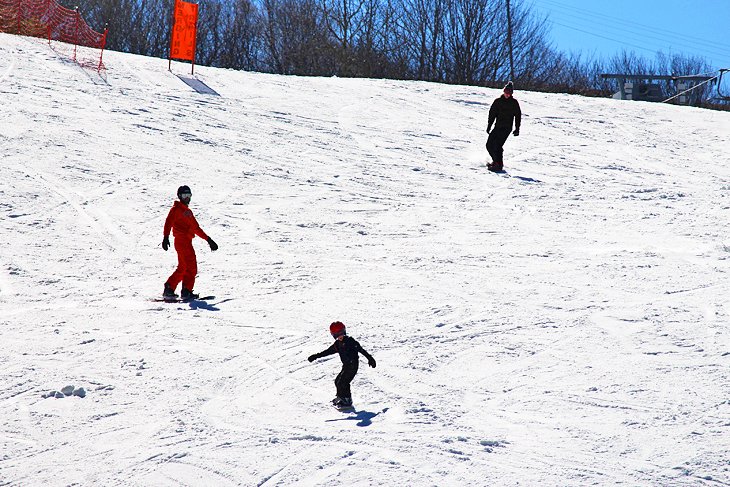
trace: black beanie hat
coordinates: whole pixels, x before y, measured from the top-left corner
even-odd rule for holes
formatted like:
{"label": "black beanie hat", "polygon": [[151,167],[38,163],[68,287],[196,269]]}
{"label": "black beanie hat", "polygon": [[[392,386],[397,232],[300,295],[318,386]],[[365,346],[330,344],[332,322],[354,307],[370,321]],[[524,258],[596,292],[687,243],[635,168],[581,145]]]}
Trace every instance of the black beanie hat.
{"label": "black beanie hat", "polygon": [[186,193],[191,193],[191,192],[190,188],[186,185],[185,185],[178,187],[177,194],[179,198],[181,194]]}
{"label": "black beanie hat", "polygon": [[510,81],[505,85],[504,90],[506,92],[512,93],[514,90],[513,84],[512,81]]}

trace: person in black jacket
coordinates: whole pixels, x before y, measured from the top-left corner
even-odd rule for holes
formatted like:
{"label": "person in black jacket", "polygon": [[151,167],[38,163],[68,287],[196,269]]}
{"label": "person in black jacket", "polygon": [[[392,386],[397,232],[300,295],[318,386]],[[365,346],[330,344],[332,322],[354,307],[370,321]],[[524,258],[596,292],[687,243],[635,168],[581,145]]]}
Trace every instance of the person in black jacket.
{"label": "person in black jacket", "polygon": [[337,321],[330,324],[330,331],[335,341],[330,347],[323,351],[312,355],[308,357],[308,361],[311,362],[323,357],[339,353],[342,363],[342,368],[335,380],[337,394],[334,400],[332,401],[335,406],[342,407],[348,407],[352,406],[352,402],[350,384],[358,371],[359,363],[359,352],[368,359],[368,366],[376,368],[376,360],[366,351],[361,346],[354,338],[347,336],[345,326],[342,322]]}
{"label": "person in black jacket", "polygon": [[[489,135],[486,145],[486,147],[492,159],[492,163],[487,166],[490,171],[498,172],[503,170],[503,146],[510,134],[514,123],[515,129],[513,133],[514,136],[519,136],[521,121],[521,111],[519,103],[512,96],[514,89],[511,80],[504,88],[503,95],[495,100],[490,108],[488,122],[487,132]],[[491,128],[494,123],[494,129]]]}

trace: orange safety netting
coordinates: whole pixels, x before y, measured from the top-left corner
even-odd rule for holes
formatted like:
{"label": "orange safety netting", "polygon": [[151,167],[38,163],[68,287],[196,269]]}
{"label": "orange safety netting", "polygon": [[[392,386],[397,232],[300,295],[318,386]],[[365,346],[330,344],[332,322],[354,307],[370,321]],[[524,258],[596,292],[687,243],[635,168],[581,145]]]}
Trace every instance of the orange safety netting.
{"label": "orange safety netting", "polygon": [[58,4],[56,0],[0,0],[0,32],[37,37],[47,38],[50,45],[51,40],[60,42],[59,49],[81,65],[95,67],[98,71],[104,68],[102,61],[103,51],[105,47],[107,31],[100,33],[93,30],[80,15],[78,11],[65,8]]}

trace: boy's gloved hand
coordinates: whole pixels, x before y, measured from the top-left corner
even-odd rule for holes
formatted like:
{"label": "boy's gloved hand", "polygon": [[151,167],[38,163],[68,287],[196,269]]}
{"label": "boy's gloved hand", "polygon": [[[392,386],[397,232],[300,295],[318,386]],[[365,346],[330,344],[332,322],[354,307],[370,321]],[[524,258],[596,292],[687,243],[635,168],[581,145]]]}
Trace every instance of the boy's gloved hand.
{"label": "boy's gloved hand", "polygon": [[168,250],[170,246],[169,238],[170,237],[166,236],[163,238],[162,245],[163,250],[167,251]]}
{"label": "boy's gloved hand", "polygon": [[374,358],[372,357],[371,356],[368,360],[368,365],[373,368],[377,367],[376,366],[376,362]]}
{"label": "boy's gloved hand", "polygon": [[218,245],[211,239],[213,238],[208,237],[207,241],[211,249],[211,251],[215,251],[218,249]]}

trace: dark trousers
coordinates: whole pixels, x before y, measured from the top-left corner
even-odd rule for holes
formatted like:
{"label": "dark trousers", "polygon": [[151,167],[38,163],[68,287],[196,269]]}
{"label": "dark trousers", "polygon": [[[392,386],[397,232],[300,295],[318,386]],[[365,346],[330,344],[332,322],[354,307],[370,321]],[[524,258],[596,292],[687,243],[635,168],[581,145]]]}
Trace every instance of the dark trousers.
{"label": "dark trousers", "polygon": [[357,373],[359,364],[358,360],[353,362],[343,363],[342,369],[335,379],[335,383],[337,392],[336,395],[341,398],[350,398],[351,396],[350,384]]}
{"label": "dark trousers", "polygon": [[486,147],[492,159],[493,163],[501,166],[503,163],[503,146],[510,134],[511,130],[510,128],[501,128],[495,127],[489,135],[486,145]]}

